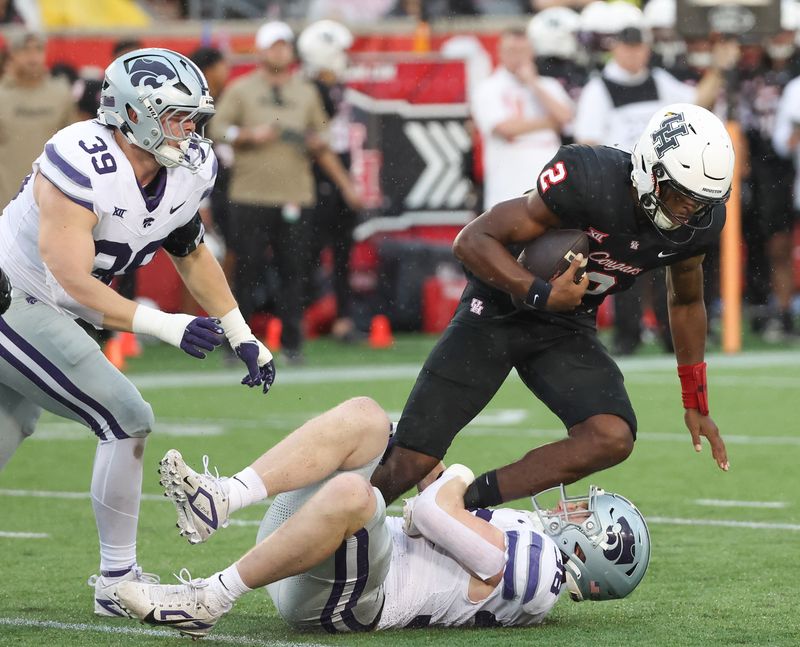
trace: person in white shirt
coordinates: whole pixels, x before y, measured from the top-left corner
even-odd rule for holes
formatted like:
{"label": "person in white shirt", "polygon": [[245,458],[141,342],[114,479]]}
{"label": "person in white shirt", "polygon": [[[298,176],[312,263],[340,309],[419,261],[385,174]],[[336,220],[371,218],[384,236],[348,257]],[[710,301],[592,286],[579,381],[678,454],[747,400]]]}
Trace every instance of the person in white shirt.
{"label": "person in white shirt", "polygon": [[160,463],[161,484],[176,506],[181,534],[193,544],[207,540],[218,528],[227,526],[230,513],[274,495],[258,534],[258,544],[237,562],[207,578],[194,579],[183,569],[178,586],[130,582],[118,589],[119,601],[128,612],[150,624],[166,626],[196,638],[206,635],[242,594],[264,585],[283,619],[297,630],[325,630],[332,633],[433,626],[526,626],[540,623],[556,603],[565,583],[574,601],[625,598],[644,577],[649,558],[649,536],[643,516],[623,497],[591,487],[587,497],[567,497],[562,486],[556,510],[547,510],[534,498],[534,513],[518,510],[465,510],[463,494],[475,475],[463,465],[439,466],[420,484],[421,494],[407,501],[403,517],[388,517],[381,493],[370,485],[368,478],[386,451],[391,426],[385,412],[372,399],[361,397],[350,399],[304,424],[251,464],[228,479],[209,474],[207,456],[203,475],[189,468],[178,451],[170,449]]}
{"label": "person in white shirt", "polygon": [[510,29],[501,34],[498,46],[499,66],[491,76],[480,84],[471,98],[471,112],[483,139],[484,208],[521,195],[535,185],[535,180],[544,165],[555,153],[561,144],[560,131],[573,118],[573,103],[557,79],[539,76],[533,60],[534,52],[524,30]]}
{"label": "person in white shirt", "polygon": [[[619,29],[612,41],[611,58],[599,75],[595,75],[585,86],[578,101],[576,118],[573,126],[575,141],[580,144],[613,146],[630,152],[653,112],[670,103],[693,103],[706,107],[713,104],[722,86],[722,77],[718,69],[712,67],[695,87],[683,83],[661,68],[649,69],[648,64],[651,57],[651,34],[645,26],[642,11],[627,5]],[[614,297],[614,352],[618,355],[631,355],[641,345],[641,322],[643,311],[643,295],[650,287],[641,281],[633,289]],[[671,339],[668,327],[662,277],[651,275],[650,280],[653,306],[661,327],[661,338],[667,350],[671,350]]]}

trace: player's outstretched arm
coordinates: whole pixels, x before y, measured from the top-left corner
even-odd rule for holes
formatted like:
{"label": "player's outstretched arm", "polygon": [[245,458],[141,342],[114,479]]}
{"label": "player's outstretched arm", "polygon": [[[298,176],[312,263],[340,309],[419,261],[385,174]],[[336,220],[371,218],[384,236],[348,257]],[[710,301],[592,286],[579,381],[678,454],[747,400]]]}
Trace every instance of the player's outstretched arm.
{"label": "player's outstretched arm", "polygon": [[669,316],[682,390],[682,397],[685,410],[685,423],[690,432],[694,448],[698,452],[702,450],[701,437],[706,437],[711,447],[712,456],[720,468],[727,472],[729,465],[726,448],[717,426],[709,414],[708,390],[704,358],[707,323],[706,313],[703,297],[703,286],[702,255],[675,264],[667,268],[667,283]]}
{"label": "player's outstretched arm", "polygon": [[140,332],[152,335],[183,350],[194,357],[202,358],[222,342],[222,330],[214,319],[183,314],[170,314],[140,305],[123,297],[92,275],[95,247],[92,231],[97,222],[97,216],[91,211],[70,200],[48,180],[41,175],[37,175],[34,186],[35,196],[40,212],[39,251],[45,264],[63,290],[82,307],[81,315],[91,323],[113,330]]}
{"label": "player's outstretched arm", "polygon": [[219,264],[205,244],[201,243],[195,249],[185,256],[170,256],[184,283],[201,306],[212,316],[218,317],[228,341],[236,354],[245,364],[248,371],[241,383],[251,387],[261,386],[264,394],[268,393],[275,379],[276,372],[273,357],[268,348],[255,337],[240,311],[221,268]]}

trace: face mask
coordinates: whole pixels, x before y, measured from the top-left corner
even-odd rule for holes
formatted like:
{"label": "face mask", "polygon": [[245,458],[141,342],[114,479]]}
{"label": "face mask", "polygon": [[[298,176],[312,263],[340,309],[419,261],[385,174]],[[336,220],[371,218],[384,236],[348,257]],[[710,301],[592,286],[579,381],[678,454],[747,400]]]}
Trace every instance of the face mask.
{"label": "face mask", "polygon": [[771,59],[785,60],[791,57],[795,50],[794,45],[790,43],[782,44],[770,44],[772,43],[766,45],[766,50]]}
{"label": "face mask", "polygon": [[702,51],[698,52],[689,52],[687,55],[687,61],[690,66],[696,68],[703,69],[711,66],[713,62],[713,57],[711,52],[705,52]]}

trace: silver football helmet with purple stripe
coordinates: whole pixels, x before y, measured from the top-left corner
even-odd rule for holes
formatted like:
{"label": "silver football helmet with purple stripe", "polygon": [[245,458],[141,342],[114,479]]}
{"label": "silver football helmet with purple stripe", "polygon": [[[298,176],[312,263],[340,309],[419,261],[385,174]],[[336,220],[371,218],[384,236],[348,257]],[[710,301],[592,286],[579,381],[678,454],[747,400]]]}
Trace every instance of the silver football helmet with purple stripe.
{"label": "silver football helmet with purple stripe", "polygon": [[626,498],[591,485],[587,496],[569,497],[561,484],[559,505],[550,511],[539,502],[544,492],[532,498],[535,513],[543,525],[543,531],[550,536],[568,560],[565,563],[567,586],[574,601],[620,599],[631,593],[643,578],[649,562],[650,550],[649,532],[645,520],[637,508]]}
{"label": "silver football helmet with purple stripe", "polygon": [[131,143],[153,154],[160,164],[167,167],[182,166],[195,173],[207,156],[212,141],[204,137],[204,127],[216,110],[204,75],[190,59],[176,52],[159,47],[132,51],[117,58],[106,69],[97,117],[101,123],[118,128]]}

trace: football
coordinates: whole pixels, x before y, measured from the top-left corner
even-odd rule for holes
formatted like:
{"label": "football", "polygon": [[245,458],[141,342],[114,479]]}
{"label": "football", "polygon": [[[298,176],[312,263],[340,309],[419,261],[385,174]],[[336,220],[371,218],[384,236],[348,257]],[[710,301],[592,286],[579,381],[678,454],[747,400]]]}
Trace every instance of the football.
{"label": "football", "polygon": [[[572,259],[580,252],[585,257],[581,267],[586,268],[589,249],[589,239],[583,231],[572,229],[555,229],[547,232],[541,236],[526,244],[518,258],[518,262],[536,276],[545,280],[550,281],[560,275],[568,269]],[[511,297],[516,307],[524,307],[519,299]],[[576,282],[582,278],[584,270],[579,270],[576,274]]]}

